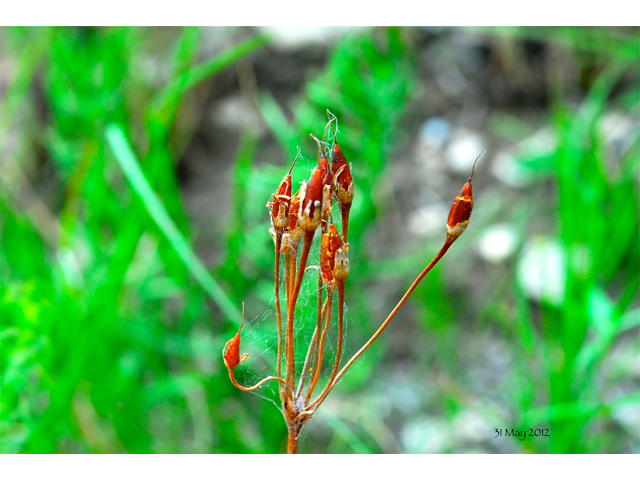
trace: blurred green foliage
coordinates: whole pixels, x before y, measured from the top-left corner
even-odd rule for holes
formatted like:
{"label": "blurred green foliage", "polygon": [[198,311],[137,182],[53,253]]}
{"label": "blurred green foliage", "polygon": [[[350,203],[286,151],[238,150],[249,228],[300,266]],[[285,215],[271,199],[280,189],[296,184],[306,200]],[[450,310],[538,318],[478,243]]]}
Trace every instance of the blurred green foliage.
{"label": "blurred green foliage", "polygon": [[[339,141],[353,168],[357,188],[350,229],[349,343],[357,349],[388,312],[372,312],[367,283],[380,279],[409,284],[422,261],[439,246],[431,243],[394,261],[369,258],[367,243],[387,211],[391,193],[389,158],[408,136],[402,122],[420,84],[418,59],[408,31],[396,28],[367,30],[338,40],[320,74],[309,76],[302,95],[289,105],[290,117],[268,91],[257,92],[256,105],[283,150],[280,165],[255,165],[260,137],[249,127],[243,129],[232,174],[224,252],[218,264],[205,268],[192,249],[192,230],[181,199],[176,164],[193,133],[178,120],[182,104],[203,83],[269,44],[270,38],[235,32],[233,44],[210,58],[200,58],[202,31],[193,27],[179,31],[129,28],[33,28],[0,30],[0,54],[13,64],[9,86],[0,99],[0,152],[2,156],[0,284],[0,448],[2,452],[176,452],[271,453],[283,451],[287,431],[279,411],[261,397],[240,393],[230,385],[219,355],[226,340],[236,332],[241,301],[255,301],[264,310],[272,297],[273,254],[264,205],[301,143],[305,154],[316,150],[307,133],[321,134],[327,107],[339,118]],[[561,302],[531,302],[516,281],[515,264],[495,293],[509,299],[510,308],[501,312],[500,335],[521,353],[505,380],[509,393],[494,416],[510,427],[551,426],[550,442],[530,438],[517,446],[530,451],[559,453],[621,451],[625,440],[612,421],[617,409],[639,403],[638,391],[623,395],[609,391],[602,372],[617,339],[638,329],[639,246],[638,175],[640,153],[638,136],[612,165],[602,133],[603,117],[615,97],[618,110],[637,115],[640,87],[611,95],[623,75],[638,75],[638,34],[620,36],[596,29],[516,29],[488,34],[556,43],[577,52],[588,69],[599,70],[579,108],[573,108],[562,96],[562,86],[551,84],[548,123],[557,137],[553,150],[522,154],[521,166],[557,188],[557,208],[551,229],[564,253],[565,292]],[[456,322],[464,303],[459,292],[451,292],[443,272],[435,270],[413,298],[425,332],[440,340],[434,357],[453,378],[465,378],[457,352],[466,327]],[[338,414],[326,419],[333,432],[329,451],[378,452],[383,441],[343,421]],[[385,353],[379,345],[371,349],[339,388],[352,393],[366,388]],[[451,409],[471,408],[457,389],[443,389],[440,393]],[[308,175],[314,160],[302,160],[294,172],[294,184]],[[160,73],[146,73],[150,54],[156,55]],[[478,310],[499,310],[489,298]],[[273,329],[265,326],[264,337],[273,336]],[[607,422],[594,430],[594,419]]]}

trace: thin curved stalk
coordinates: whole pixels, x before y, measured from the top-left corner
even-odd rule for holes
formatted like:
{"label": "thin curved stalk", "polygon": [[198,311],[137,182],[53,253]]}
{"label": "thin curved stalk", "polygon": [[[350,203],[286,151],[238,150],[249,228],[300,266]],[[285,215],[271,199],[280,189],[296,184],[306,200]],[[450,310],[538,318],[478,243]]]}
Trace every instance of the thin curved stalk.
{"label": "thin curved stalk", "polygon": [[327,334],[332,312],[332,302],[334,289],[329,286],[330,290],[326,302],[328,302],[326,318],[320,342],[318,356],[318,361],[314,371],[314,376],[307,393],[305,400],[305,403],[309,401],[316,386],[318,381],[322,365],[323,359],[325,339]]}
{"label": "thin curved stalk", "polygon": [[306,376],[308,371],[309,363],[311,359],[311,353],[313,353],[313,364],[315,364],[317,359],[317,340],[322,322],[322,314],[323,310],[322,299],[323,278],[320,270],[318,277],[317,313],[317,324],[312,336],[308,349],[300,379],[298,388],[296,393],[296,397],[300,396],[304,384],[306,380]]}
{"label": "thin curved stalk", "polygon": [[284,380],[280,378],[271,376],[265,378],[260,381],[255,385],[251,387],[246,387],[241,385],[236,381],[233,369],[229,369],[229,376],[232,383],[235,387],[241,390],[249,392],[255,390],[261,386],[265,383],[269,381],[276,381],[280,382],[280,384],[284,383]]}
{"label": "thin curved stalk", "polygon": [[292,295],[288,311],[286,339],[286,345],[285,360],[286,364],[285,381],[285,397],[291,398],[294,392],[295,386],[295,367],[294,328],[294,317],[295,309],[310,250],[314,231],[306,234],[303,248],[298,269],[296,283]]}
{"label": "thin curved stalk", "polygon": [[414,281],[396,306],[392,311],[387,318],[373,335],[352,357],[344,366],[318,397],[305,408],[306,411],[318,408],[328,394],[335,386],[350,367],[373,343],[382,333],[393,319],[399,310],[422,280],[444,255],[453,243],[453,241],[446,241],[443,246],[433,259]]}
{"label": "thin curved stalk", "polygon": [[[326,318],[327,312],[327,308],[331,309],[329,305],[332,299],[332,290],[329,290],[329,296],[325,300],[321,310],[320,322],[316,327],[314,331],[312,340],[309,346],[302,373],[296,396],[299,397],[309,372],[313,372],[313,377],[317,376],[316,373],[320,368],[322,363],[321,356],[321,348],[318,344],[322,324],[321,320]],[[312,352],[315,354],[313,362],[311,365],[311,370],[308,370]],[[322,340],[326,335],[326,324],[322,334]],[[311,385],[314,385],[312,377],[312,382],[309,388],[311,389]],[[309,392],[307,395],[307,401],[310,396]]]}
{"label": "thin curved stalk", "polygon": [[[325,387],[315,400],[310,404],[313,404],[328,394],[332,387],[332,384],[337,374],[342,353],[343,343],[344,308],[344,288],[345,284],[344,281],[336,281],[338,292],[339,309],[338,314],[338,343],[336,351],[336,357],[331,375]],[[319,369],[317,370],[313,387],[314,389],[318,379]],[[307,396],[307,401],[309,401],[313,390],[311,387]],[[323,345],[324,343],[324,337],[327,333],[323,331]],[[329,323],[328,319],[324,330]]]}
{"label": "thin curved stalk", "polygon": [[[280,301],[280,283],[279,279],[280,263],[280,250],[282,239],[282,234],[277,233],[275,243],[275,297],[277,320],[278,337],[277,354],[277,377],[281,379],[283,342],[282,331],[282,319]],[[281,401],[283,397],[283,389],[281,383],[279,386],[279,392]]]}

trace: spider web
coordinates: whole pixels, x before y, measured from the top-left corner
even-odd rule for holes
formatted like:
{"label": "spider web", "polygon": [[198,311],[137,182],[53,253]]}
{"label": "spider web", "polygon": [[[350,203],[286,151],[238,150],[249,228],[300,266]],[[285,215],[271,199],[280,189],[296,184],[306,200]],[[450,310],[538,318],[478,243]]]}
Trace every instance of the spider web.
{"label": "spider web", "polygon": [[[270,303],[262,313],[252,319],[246,318],[241,337],[241,352],[251,354],[245,363],[236,368],[235,377],[242,386],[253,386],[266,376],[277,376],[277,319],[275,301],[275,292],[273,292]],[[310,344],[317,326],[318,310],[318,289],[320,246],[320,229],[318,229],[313,241],[295,309],[294,326],[296,389],[298,385]],[[338,338],[338,294],[336,289],[332,300],[331,317],[325,340],[321,372],[312,398],[318,395],[326,385],[335,363]],[[280,287],[280,298],[282,321],[283,350],[282,375],[285,375],[284,355],[287,319],[284,267],[281,256]],[[280,408],[278,381],[271,381],[252,392],[274,403]],[[344,311],[343,337],[346,337],[349,322],[346,305]],[[347,343],[343,341],[342,359],[349,358],[351,352],[347,348]],[[327,297],[327,286],[322,286],[322,298],[323,304]],[[308,373],[303,392],[306,393],[312,373]],[[320,334],[324,326],[324,319],[322,319]],[[298,254],[303,250],[301,242]]]}
{"label": "spider web", "polygon": [[[275,291],[267,308],[261,315],[245,322],[241,337],[241,352],[251,354],[244,365],[237,367],[235,372],[237,381],[244,386],[253,386],[266,376],[277,376],[277,360],[278,334],[275,295]],[[319,228],[315,233],[295,309],[294,330],[296,390],[318,320],[318,285],[321,235]],[[335,364],[338,339],[338,294],[336,289],[333,295],[330,321],[325,338],[321,373],[313,393],[313,399],[321,392],[329,378]],[[283,350],[282,375],[285,375],[284,355],[287,320],[287,314],[285,286],[284,261],[281,255],[280,284],[280,300],[282,320],[282,346]],[[337,120],[334,115],[328,112],[333,127],[327,126],[323,133],[324,140],[322,144],[324,152],[329,154],[333,149],[338,131]],[[279,407],[278,381],[269,381],[253,392],[262,397],[273,402]],[[298,164],[316,165],[316,161],[308,159],[299,154]],[[346,305],[344,311],[343,338],[347,335],[348,318]],[[343,341],[342,358],[349,358],[351,353],[347,347],[347,342]],[[303,391],[306,393],[312,373],[308,373]],[[340,228],[340,214],[331,216]],[[323,303],[327,296],[327,286],[322,286]],[[322,318],[318,339],[325,323]],[[302,241],[298,251],[299,258],[303,247]]]}

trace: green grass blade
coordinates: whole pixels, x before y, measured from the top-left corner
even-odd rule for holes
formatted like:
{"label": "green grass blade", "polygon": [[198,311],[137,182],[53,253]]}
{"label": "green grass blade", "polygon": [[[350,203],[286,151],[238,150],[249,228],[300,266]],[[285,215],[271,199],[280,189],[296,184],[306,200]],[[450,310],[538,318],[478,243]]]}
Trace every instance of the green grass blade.
{"label": "green grass blade", "polygon": [[180,99],[184,93],[196,85],[227,67],[233,64],[245,56],[269,42],[270,37],[263,35],[257,35],[244,42],[239,44],[217,56],[179,75],[172,80],[167,87],[158,94],[152,102],[151,107],[154,112],[161,115],[165,108],[170,106]]}
{"label": "green grass blade", "polygon": [[220,286],[201,263],[166,211],[157,195],[152,189],[144,176],[136,157],[121,128],[113,123],[106,128],[106,137],[118,163],[135,192],[139,195],[149,214],[167,239],[176,253],[196,280],[220,308],[228,319],[240,326],[241,315],[238,309]]}
{"label": "green grass blade", "polygon": [[258,106],[263,118],[280,144],[286,155],[295,155],[296,150],[299,140],[296,130],[288,121],[285,114],[273,96],[268,92],[263,92],[260,96]]}

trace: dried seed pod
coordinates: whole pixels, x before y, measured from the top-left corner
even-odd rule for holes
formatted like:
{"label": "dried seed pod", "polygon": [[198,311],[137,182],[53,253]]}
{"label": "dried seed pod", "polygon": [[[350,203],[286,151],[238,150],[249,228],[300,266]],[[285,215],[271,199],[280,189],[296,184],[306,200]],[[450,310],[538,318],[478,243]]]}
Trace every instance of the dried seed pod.
{"label": "dried seed pod", "polygon": [[289,171],[284,177],[275,193],[272,202],[267,203],[267,207],[270,209],[272,218],[272,223],[277,232],[281,233],[287,225],[291,203],[292,185],[291,172],[300,154],[300,150],[298,153]]}
{"label": "dried seed pod", "polygon": [[303,231],[312,232],[317,228],[321,221],[322,217],[322,205],[324,185],[327,185],[327,179],[330,175],[328,160],[324,156],[318,166],[312,170],[310,179],[308,183],[303,183],[301,194],[302,200],[300,206],[299,217],[298,222]]}
{"label": "dried seed pod", "polygon": [[327,232],[327,227],[333,204],[333,199],[331,193],[331,185],[324,185],[323,189],[322,204],[322,217],[321,221],[322,229],[323,234]]}
{"label": "dried seed pod", "polygon": [[333,275],[335,279],[341,282],[345,281],[349,274],[348,246],[348,244],[344,244],[336,251],[335,258],[335,264],[333,270]]}
{"label": "dried seed pod", "polygon": [[242,364],[249,356],[249,354],[244,354],[240,355],[240,336],[244,321],[244,304],[243,307],[243,319],[238,333],[226,343],[223,349],[223,360],[226,367],[230,370],[232,370],[236,368],[238,364]]}
{"label": "dried seed pod", "polygon": [[286,229],[287,231],[291,232],[298,227],[298,222],[299,214],[301,199],[301,189],[299,189],[293,196]]}
{"label": "dried seed pod", "polygon": [[331,223],[328,228],[328,232],[322,235],[322,239],[321,246],[320,267],[325,284],[329,284],[333,279],[333,275],[335,264],[335,258],[337,252],[343,244],[342,240],[336,228],[335,224]]}
{"label": "dried seed pod", "polygon": [[478,160],[485,152],[484,152],[475,160],[469,180],[462,188],[460,192],[455,199],[450,211],[447,223],[447,235],[446,242],[452,243],[463,233],[467,226],[473,209],[473,200],[472,187],[471,183],[475,167]]}
{"label": "dried seed pod", "polygon": [[303,236],[303,232],[299,225],[298,219],[300,207],[300,194],[301,190],[299,189],[293,196],[286,229],[282,238],[282,243],[281,252],[285,254],[294,253],[298,250],[299,243]]}
{"label": "dried seed pod", "polygon": [[350,169],[345,157],[339,145],[336,143],[333,148],[332,163],[332,167],[333,179],[332,183],[334,196],[335,195],[341,205],[349,205],[352,203],[354,195],[354,184]]}
{"label": "dried seed pod", "polygon": [[[330,172],[329,162],[325,148],[326,148],[326,142],[320,140],[311,133],[311,137],[318,143],[318,167],[323,173],[322,178],[323,182],[322,203],[322,213],[321,222],[323,234],[327,232],[328,219],[331,211],[332,203],[331,190],[332,176]],[[324,138],[326,138],[326,132],[331,122],[330,121],[325,130]]]}

